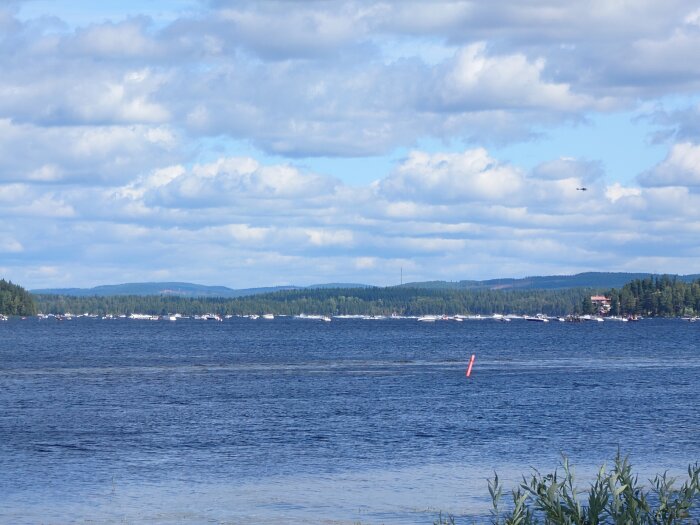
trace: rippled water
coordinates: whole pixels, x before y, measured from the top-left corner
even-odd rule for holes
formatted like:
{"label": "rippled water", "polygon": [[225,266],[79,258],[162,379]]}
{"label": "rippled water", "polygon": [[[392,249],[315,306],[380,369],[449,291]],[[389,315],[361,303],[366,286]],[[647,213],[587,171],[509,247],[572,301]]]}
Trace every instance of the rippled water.
{"label": "rippled water", "polygon": [[[441,509],[469,520],[488,511],[486,480],[496,468],[503,479],[514,482],[531,467],[553,470],[562,452],[570,456],[584,476],[621,448],[642,472],[678,471],[700,458],[700,323],[649,319],[638,323],[496,323],[492,321],[420,323],[410,320],[369,321],[345,319],[330,323],[278,318],[273,321],[234,319],[221,323],[187,320],[164,322],[83,319],[67,322],[29,320],[0,323],[0,521],[4,523],[399,523],[431,523]],[[471,379],[464,376],[469,355],[477,354]]]}

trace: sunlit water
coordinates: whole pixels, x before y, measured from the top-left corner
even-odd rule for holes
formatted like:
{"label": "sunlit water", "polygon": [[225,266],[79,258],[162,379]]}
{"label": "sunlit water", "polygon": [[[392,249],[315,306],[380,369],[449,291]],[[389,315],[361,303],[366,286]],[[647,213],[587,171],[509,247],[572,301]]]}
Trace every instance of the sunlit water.
{"label": "sunlit water", "polygon": [[[677,473],[700,458],[700,323],[666,320],[572,324],[482,321],[418,323],[414,320],[369,321],[344,319],[328,323],[279,317],[273,321],[233,319],[221,323],[189,320],[170,322],[83,319],[64,322],[14,319],[0,324],[0,523],[432,523],[438,512],[451,513],[467,524],[489,512],[487,481],[495,469],[510,487],[532,468],[551,471],[566,452],[584,479],[620,448],[644,476],[668,469]],[[464,377],[469,355],[477,354],[472,378]]]}

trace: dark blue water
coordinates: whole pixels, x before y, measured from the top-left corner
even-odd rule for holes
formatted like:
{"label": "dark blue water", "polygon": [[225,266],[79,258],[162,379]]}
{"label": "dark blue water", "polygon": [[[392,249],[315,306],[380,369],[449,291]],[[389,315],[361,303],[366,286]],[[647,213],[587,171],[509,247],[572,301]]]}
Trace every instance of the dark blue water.
{"label": "dark blue water", "polygon": [[[411,320],[335,320],[331,323],[279,318],[273,321],[233,319],[221,323],[187,320],[168,322],[82,319],[66,322],[15,319],[0,325],[0,523],[250,523],[318,523],[328,519],[343,523],[432,523],[439,509],[465,517],[485,512],[486,479],[496,468],[507,479],[517,480],[531,466],[552,470],[563,452],[585,472],[613,457],[619,447],[642,472],[676,471],[700,459],[700,323],[666,320],[572,324],[482,321],[422,323]],[[472,378],[464,377],[469,355],[477,354]]]}

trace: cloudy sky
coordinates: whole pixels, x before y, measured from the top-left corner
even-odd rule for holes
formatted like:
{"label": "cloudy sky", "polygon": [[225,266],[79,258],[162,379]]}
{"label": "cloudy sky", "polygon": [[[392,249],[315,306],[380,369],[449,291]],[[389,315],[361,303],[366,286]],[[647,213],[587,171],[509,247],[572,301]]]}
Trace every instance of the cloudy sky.
{"label": "cloudy sky", "polygon": [[700,7],[695,0],[593,0],[571,3],[549,0],[432,1],[366,0],[249,1],[205,0],[135,1],[3,0],[0,4],[0,275],[30,288],[173,280],[241,287],[329,282],[398,283],[402,269],[404,281],[477,279],[599,271],[700,273]]}

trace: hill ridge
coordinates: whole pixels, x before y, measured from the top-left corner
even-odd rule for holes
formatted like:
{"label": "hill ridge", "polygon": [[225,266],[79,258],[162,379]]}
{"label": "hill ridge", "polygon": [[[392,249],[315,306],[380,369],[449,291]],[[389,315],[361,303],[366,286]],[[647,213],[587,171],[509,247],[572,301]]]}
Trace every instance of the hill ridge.
{"label": "hill ridge", "polygon": [[[90,288],[50,288],[30,290],[32,294],[79,296],[142,295],[170,295],[184,297],[212,297],[233,298],[289,290],[337,288],[367,288],[371,285],[355,283],[330,283],[305,286],[288,285],[235,289],[224,286],[206,285],[174,281],[166,282],[150,282],[103,285]],[[432,281],[411,282],[393,286],[407,288],[457,290],[530,290],[537,289],[548,290],[574,288],[589,288],[604,289],[619,288],[630,281],[663,274],[633,272],[583,272],[577,274],[541,276],[531,276],[520,278],[502,278],[482,280]],[[687,282],[700,278],[700,274],[681,275],[667,274]]]}

